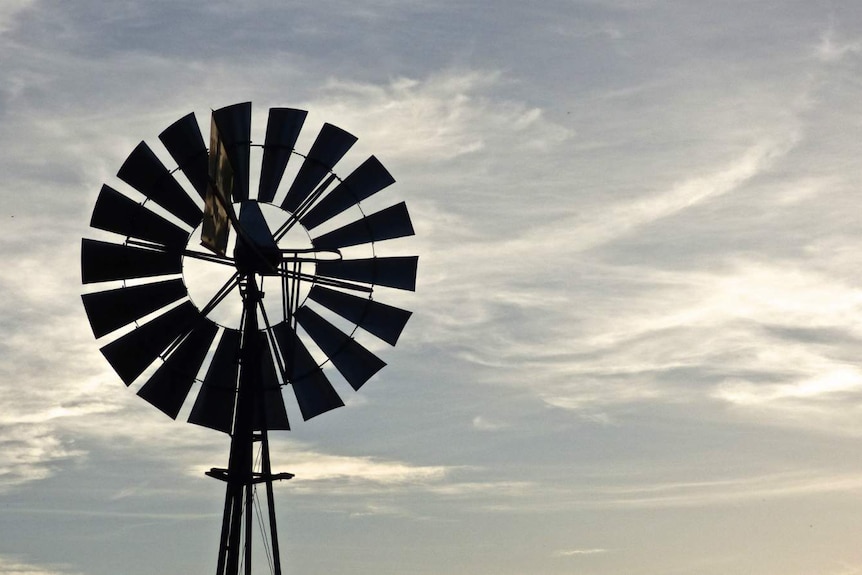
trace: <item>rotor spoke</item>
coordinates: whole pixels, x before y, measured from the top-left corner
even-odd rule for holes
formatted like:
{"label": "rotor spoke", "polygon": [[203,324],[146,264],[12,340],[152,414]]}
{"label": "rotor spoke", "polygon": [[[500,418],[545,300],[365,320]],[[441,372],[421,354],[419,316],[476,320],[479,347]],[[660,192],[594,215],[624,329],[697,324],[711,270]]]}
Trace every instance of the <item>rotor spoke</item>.
{"label": "rotor spoke", "polygon": [[183,256],[223,265],[235,266],[235,259],[224,256],[221,256],[204,252],[200,252],[191,250],[184,250],[181,252]]}
{"label": "rotor spoke", "polygon": [[206,316],[220,303],[226,298],[229,293],[239,285],[239,279],[240,275],[239,272],[235,272],[230,279],[226,282],[221,287],[200,311],[202,315]]}
{"label": "rotor spoke", "polygon": [[290,270],[278,269],[278,276],[290,278],[294,277],[301,281],[309,282],[315,284],[339,288],[366,293],[372,293],[373,289],[369,286],[341,280],[333,278],[329,278],[310,274],[294,272]]}

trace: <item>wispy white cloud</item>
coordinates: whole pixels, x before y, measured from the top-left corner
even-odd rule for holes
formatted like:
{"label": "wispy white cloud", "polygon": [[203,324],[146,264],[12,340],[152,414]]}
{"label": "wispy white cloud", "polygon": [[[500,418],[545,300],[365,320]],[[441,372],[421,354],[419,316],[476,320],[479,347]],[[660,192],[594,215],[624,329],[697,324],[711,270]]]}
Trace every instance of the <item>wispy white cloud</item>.
{"label": "wispy white cloud", "polygon": [[0,571],[5,575],[78,575],[80,572],[64,565],[35,565],[26,563],[20,558],[14,556],[4,555],[0,555]]}
{"label": "wispy white cloud", "polygon": [[509,426],[505,423],[496,421],[480,415],[473,418],[472,424],[475,429],[483,431],[495,431],[507,428]]}
{"label": "wispy white cloud", "polygon": [[556,557],[572,557],[590,555],[604,554],[609,552],[609,549],[599,548],[587,548],[585,549],[569,549],[556,551],[553,555]]}
{"label": "wispy white cloud", "polygon": [[506,82],[499,72],[452,69],[423,78],[397,78],[384,85],[335,80],[328,82],[309,106],[313,114],[339,125],[350,126],[379,157],[398,162],[439,163],[484,150],[490,145],[498,145],[502,137],[518,139],[518,145],[543,150],[570,137],[569,131],[545,121],[539,108],[526,106],[523,102],[494,100],[489,94]]}
{"label": "wispy white cloud", "polygon": [[813,470],[809,471],[796,471],[755,476],[682,483],[673,482],[602,488],[597,488],[594,503],[601,506],[624,507],[667,507],[724,505],[734,502],[808,496],[830,493],[856,493],[862,490],[862,476],[858,473],[845,473]]}
{"label": "wispy white cloud", "polygon": [[832,22],[828,28],[822,33],[819,42],[815,48],[815,53],[816,57],[825,62],[836,62],[841,60],[848,56],[857,55],[862,52],[862,40],[847,40],[840,37],[835,22]]}
{"label": "wispy white cloud", "polygon": [[[825,469],[803,469],[737,476],[714,470],[710,479],[679,480],[686,472],[676,472],[668,474],[668,470],[642,468],[622,475],[611,473],[586,475],[577,481],[547,483],[531,490],[530,486],[523,486],[518,496],[498,498],[494,504],[486,506],[486,510],[499,512],[546,513],[550,511],[598,509],[647,509],[724,508],[753,501],[775,501],[819,498],[829,494],[842,494],[855,496],[862,491],[862,473]],[[537,490],[541,492],[541,497],[536,496]]]}
{"label": "wispy white cloud", "polygon": [[0,491],[8,491],[23,484],[43,479],[49,476],[66,460],[83,455],[82,451],[78,450],[67,440],[58,436],[48,426],[20,424],[22,425],[0,425],[0,450],[3,454],[0,458]]}
{"label": "wispy white cloud", "polygon": [[35,4],[37,0],[10,0],[0,5],[0,34],[14,27],[17,16]]}
{"label": "wispy white cloud", "polygon": [[338,481],[346,483],[368,483],[389,486],[436,483],[444,479],[450,470],[442,466],[415,466],[400,462],[382,461],[366,457],[337,456],[311,452],[291,452],[291,472],[297,476],[293,481],[298,484],[331,481]]}

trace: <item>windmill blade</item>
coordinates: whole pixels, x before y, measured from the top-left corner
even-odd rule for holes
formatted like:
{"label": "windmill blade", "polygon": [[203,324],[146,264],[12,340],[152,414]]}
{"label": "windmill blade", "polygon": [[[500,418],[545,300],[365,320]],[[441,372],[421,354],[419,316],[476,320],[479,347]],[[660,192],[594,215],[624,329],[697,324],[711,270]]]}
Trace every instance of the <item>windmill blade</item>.
{"label": "windmill blade", "polygon": [[265,333],[259,331],[258,335],[260,349],[265,351],[261,354],[260,387],[261,394],[256,397],[256,401],[263,401],[263,414],[260,405],[255,405],[254,416],[254,430],[260,430],[264,429],[271,430],[289,430],[290,428],[280,384],[278,380],[273,359],[269,351],[268,339]]}
{"label": "windmill blade", "polygon": [[83,303],[95,336],[99,338],[146,315],[170,304],[188,295],[188,291],[181,279],[174,279],[166,281],[116,289],[82,295]]}
{"label": "windmill blade", "polygon": [[198,311],[189,300],[101,348],[102,353],[126,385],[130,385],[153,361],[179,337],[185,334],[192,326],[195,320],[201,317]]}
{"label": "windmill blade", "polygon": [[105,242],[84,238],[82,242],[82,280],[84,284],[114,280],[138,278],[181,273],[183,268],[180,252],[173,253],[133,247]]}
{"label": "windmill blade", "polygon": [[344,260],[320,261],[316,263],[316,274],[321,276],[378,285],[411,291],[415,291],[418,260],[418,256],[402,256],[398,257],[375,258]]}
{"label": "windmill blade", "polygon": [[224,330],[203,382],[201,389],[191,411],[188,422],[227,433],[231,433],[236,397],[241,335],[239,331],[233,330]]}
{"label": "windmill blade", "polygon": [[233,201],[238,202],[247,200],[249,196],[249,176],[251,132],[251,102],[246,102],[229,106],[213,111],[213,119],[218,127],[219,134],[226,149],[234,174]]}
{"label": "windmill blade", "polygon": [[317,364],[295,332],[285,321],[273,327],[276,342],[282,356],[285,360],[287,372],[287,378],[292,386],[304,420],[308,420],[327,411],[340,407],[344,405],[320,367]]}
{"label": "windmill blade", "polygon": [[274,198],[295,145],[297,139],[307,115],[307,111],[288,108],[270,108],[269,113],[259,183],[258,200],[262,202],[272,202]]}
{"label": "windmill blade", "polygon": [[391,175],[375,156],[371,156],[350,174],[306,214],[300,218],[300,222],[306,229],[311,229],[394,183],[394,179]]}
{"label": "windmill blade", "polygon": [[311,241],[317,249],[336,249],[373,242],[413,235],[414,231],[405,203],[403,202],[367,216],[316,238]]}
{"label": "windmill blade", "polygon": [[387,364],[346,334],[309,308],[304,306],[297,310],[295,316],[298,322],[356,391],[369,379]]}
{"label": "windmill blade", "polygon": [[190,113],[172,124],[160,134],[159,138],[179,167],[201,197],[205,199],[208,180],[208,153],[197,121],[194,113]]}
{"label": "windmill blade", "polygon": [[201,389],[190,414],[189,422],[228,433],[231,431],[236,400],[237,382],[241,341],[241,335],[239,331],[226,329],[223,333],[205,377]]}
{"label": "windmill blade", "polygon": [[187,397],[197,374],[213,341],[218,329],[214,323],[207,321],[198,323],[195,328],[157,370],[142,388],[138,391],[138,395],[175,420]]}
{"label": "windmill blade", "polygon": [[408,320],[411,316],[412,312],[354,295],[321,287],[316,285],[309,291],[309,298],[325,307],[391,345],[395,345]]}
{"label": "windmill blade", "polygon": [[121,167],[117,175],[121,179],[150,199],[193,228],[201,222],[202,216],[202,211],[174,178],[145,142],[141,142],[132,152]]}
{"label": "windmill blade", "polygon": [[172,248],[182,249],[187,244],[190,233],[153,212],[107,185],[103,185],[95,204],[90,224],[91,227],[157,243]]}
{"label": "windmill blade", "polygon": [[355,136],[333,125],[325,123],[319,133],[289,190],[282,204],[282,208],[294,213],[302,203],[358,139]]}

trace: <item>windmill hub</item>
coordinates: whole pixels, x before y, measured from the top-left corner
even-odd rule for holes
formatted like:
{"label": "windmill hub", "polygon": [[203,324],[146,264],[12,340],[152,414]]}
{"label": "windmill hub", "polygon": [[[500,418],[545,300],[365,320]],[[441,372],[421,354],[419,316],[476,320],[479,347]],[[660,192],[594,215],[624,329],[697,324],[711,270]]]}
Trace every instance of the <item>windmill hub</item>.
{"label": "windmill hub", "polygon": [[[273,275],[272,269],[282,263],[295,266],[296,255],[305,256],[299,264],[302,273],[310,278],[316,275],[316,260],[325,260],[327,254],[315,253],[309,231],[302,225],[293,225],[277,243],[280,252],[272,255],[270,262],[259,263],[254,253],[240,249],[235,235],[230,238],[227,253],[232,254],[238,269],[241,265],[247,272],[256,274],[264,278],[261,289],[265,292],[261,305],[265,308],[271,321],[284,321],[285,312],[281,291],[280,278]],[[219,288],[229,281],[236,269],[223,263],[186,256],[183,260],[183,280],[188,290],[190,300],[200,309],[214,298]],[[208,315],[209,319],[224,328],[239,329],[242,315],[242,299],[239,291],[235,290],[218,303]],[[291,214],[274,204],[249,201],[232,204],[237,214],[242,213],[242,206],[246,203],[258,205],[269,230],[278,230],[291,218]],[[300,307],[305,304],[313,282],[300,282],[294,285],[298,291],[295,297]],[[187,251],[199,250],[201,243],[201,225],[191,233],[186,247]],[[246,257],[250,262],[240,262]]]}

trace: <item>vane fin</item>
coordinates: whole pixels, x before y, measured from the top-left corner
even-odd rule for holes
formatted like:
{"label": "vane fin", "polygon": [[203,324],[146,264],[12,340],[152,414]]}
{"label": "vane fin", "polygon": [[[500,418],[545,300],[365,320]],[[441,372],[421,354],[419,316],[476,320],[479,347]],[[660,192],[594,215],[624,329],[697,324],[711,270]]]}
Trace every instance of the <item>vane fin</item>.
{"label": "vane fin", "polygon": [[217,325],[207,321],[198,323],[196,327],[169,356],[138,392],[138,395],[173,419],[177,416],[191,389],[193,383],[217,332]]}
{"label": "vane fin", "polygon": [[260,408],[256,404],[254,411],[254,430],[261,430],[265,427],[269,430],[286,430],[290,429],[284,401],[272,356],[269,352],[268,338],[264,332],[257,333],[260,349],[264,351],[261,358],[261,394],[255,400],[262,401],[265,412],[265,423],[262,419]]}
{"label": "vane fin", "polygon": [[201,317],[198,311],[190,301],[187,301],[104,346],[100,350],[125,384],[129,385],[164,351],[178,338],[187,333],[197,319]]}
{"label": "vane fin", "polygon": [[198,205],[185,191],[146,143],[142,141],[127,158],[117,174],[119,178],[193,228],[201,222],[202,216],[202,210]]}
{"label": "vane fin", "polygon": [[251,101],[232,105],[213,111],[213,117],[227,152],[234,174],[233,201],[240,202],[249,199],[249,177],[251,130]]}
{"label": "vane fin", "polygon": [[295,314],[297,320],[319,348],[323,351],[353,388],[357,390],[369,379],[387,364],[346,334],[341,331],[308,307],[303,305]]}
{"label": "vane fin", "polygon": [[82,280],[83,284],[115,280],[149,277],[163,275],[182,273],[182,262],[180,252],[175,253],[133,247],[83,238],[82,243],[81,257],[82,269]]}
{"label": "vane fin", "polygon": [[391,345],[395,345],[407,322],[411,316],[412,312],[354,295],[318,286],[313,286],[309,293],[309,298]]}
{"label": "vane fin", "polygon": [[306,348],[293,329],[288,326],[285,321],[273,327],[273,332],[281,354],[285,361],[288,380],[292,386],[304,421],[328,411],[344,405],[326,376]]}
{"label": "vane fin", "polygon": [[317,203],[310,211],[300,218],[300,223],[308,229],[312,229],[344,211],[354,205],[387,187],[396,181],[375,156],[371,156]]}
{"label": "vane fin", "polygon": [[275,196],[298,137],[307,115],[307,111],[288,108],[270,108],[269,113],[259,183],[258,200],[262,202],[272,202]]}
{"label": "vane fin", "polygon": [[241,335],[239,331],[226,329],[223,333],[206,374],[200,391],[191,411],[188,422],[230,434],[232,430],[233,418],[236,401]]}
{"label": "vane fin", "polygon": [[298,208],[336,164],[341,159],[357,140],[355,136],[333,125],[326,123],[322,127],[305,160],[301,166],[282,204],[282,208],[291,212],[296,212]]}
{"label": "vane fin", "polygon": [[395,205],[369,215],[349,224],[313,239],[312,244],[319,249],[337,249],[371,242],[410,236],[415,234],[405,203],[401,202]]}
{"label": "vane fin", "polygon": [[82,295],[82,300],[94,334],[98,338],[143,317],[188,295],[187,289],[180,278],[166,281],[121,288]]}
{"label": "vane fin", "polygon": [[399,257],[372,258],[345,260],[319,261],[316,265],[316,274],[325,277],[354,281],[411,291],[415,291],[418,260],[418,256],[397,256]]}
{"label": "vane fin", "polygon": [[208,179],[208,152],[198,123],[194,113],[190,113],[172,124],[160,134],[159,138],[178,166],[201,197],[205,198]]}
{"label": "vane fin", "polygon": [[90,223],[92,227],[126,236],[149,241],[160,244],[172,249],[183,249],[188,241],[190,233],[146,208],[107,185],[103,185],[95,204]]}

